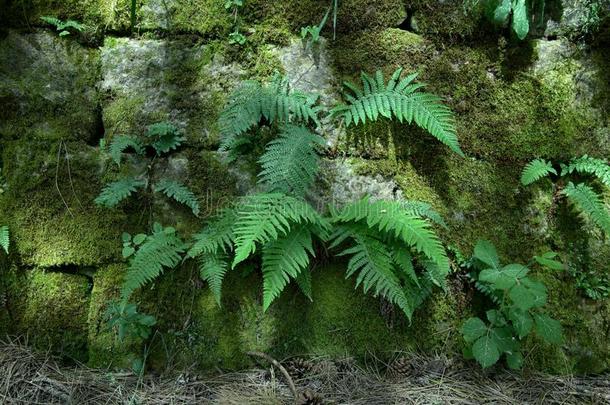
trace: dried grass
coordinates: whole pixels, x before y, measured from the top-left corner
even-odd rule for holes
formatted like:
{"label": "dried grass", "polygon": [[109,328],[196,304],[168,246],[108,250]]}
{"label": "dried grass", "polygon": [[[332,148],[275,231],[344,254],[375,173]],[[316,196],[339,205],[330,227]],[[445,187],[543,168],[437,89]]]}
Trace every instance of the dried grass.
{"label": "dried grass", "polygon": [[[539,374],[522,375],[503,371],[491,375],[469,366],[440,357],[434,358],[402,353],[397,355],[412,365],[406,374],[403,368],[401,375],[387,374],[385,365],[375,359],[365,369],[348,360],[331,360],[324,358],[308,358],[309,370],[294,379],[298,392],[314,392],[328,404],[512,404],[610,404],[610,381],[608,377],[556,377]],[[0,343],[0,404],[170,404],[294,404],[295,400],[283,377],[273,369],[256,369],[204,378],[184,373],[176,377],[139,377],[130,373],[115,373],[83,367],[63,367],[49,354],[33,352],[22,341],[11,340]]]}

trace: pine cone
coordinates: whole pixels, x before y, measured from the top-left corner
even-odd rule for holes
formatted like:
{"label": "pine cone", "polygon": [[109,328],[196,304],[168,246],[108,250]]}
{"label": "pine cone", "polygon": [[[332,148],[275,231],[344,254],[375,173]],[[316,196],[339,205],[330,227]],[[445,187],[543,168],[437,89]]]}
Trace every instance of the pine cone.
{"label": "pine cone", "polygon": [[311,372],[314,366],[312,362],[306,359],[300,358],[296,358],[286,363],[285,367],[291,376],[295,378],[302,378],[306,375]]}
{"label": "pine cone", "polygon": [[296,402],[297,405],[323,405],[324,402],[321,396],[310,389],[305,389],[299,396],[298,400]]}
{"label": "pine cone", "polygon": [[411,359],[406,357],[402,356],[394,360],[389,366],[387,371],[387,375],[391,378],[395,379],[399,379],[404,378],[409,376],[413,374],[414,368]]}

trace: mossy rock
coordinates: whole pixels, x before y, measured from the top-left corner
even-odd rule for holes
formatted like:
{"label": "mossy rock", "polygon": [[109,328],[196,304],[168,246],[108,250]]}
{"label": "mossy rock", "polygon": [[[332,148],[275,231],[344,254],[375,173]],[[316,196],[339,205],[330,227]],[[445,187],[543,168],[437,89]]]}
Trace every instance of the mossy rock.
{"label": "mossy rock", "polygon": [[69,274],[45,271],[40,269],[28,270],[21,270],[13,269],[13,287],[9,292],[8,296],[11,318],[11,322],[7,325],[3,325],[4,333],[27,336],[29,344],[41,350],[51,350],[70,360],[75,360],[83,362],[87,360],[87,311],[89,303],[89,292],[91,285],[87,277],[77,274]]}
{"label": "mossy rock", "polygon": [[94,141],[100,129],[101,121],[98,108],[96,86],[99,76],[99,60],[97,51],[83,48],[76,43],[49,33],[18,34],[11,31],[8,35],[0,40],[0,59],[12,62],[0,64],[0,133],[5,138],[17,138],[35,140],[75,140]]}

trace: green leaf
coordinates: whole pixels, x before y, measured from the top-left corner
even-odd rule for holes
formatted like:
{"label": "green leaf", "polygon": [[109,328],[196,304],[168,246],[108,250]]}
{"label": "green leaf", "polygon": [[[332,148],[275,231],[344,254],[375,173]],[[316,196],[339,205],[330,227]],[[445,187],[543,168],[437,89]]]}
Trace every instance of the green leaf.
{"label": "green leaf", "polygon": [[145,240],[147,236],[148,235],[142,234],[138,234],[133,237],[133,242],[135,245],[139,245],[142,244]]}
{"label": "green leaf", "polygon": [[127,258],[134,254],[135,253],[135,249],[133,247],[129,246],[125,246],[122,250],[122,254],[123,258]]}
{"label": "green leaf", "polygon": [[533,319],[529,313],[519,308],[511,308],[509,312],[509,318],[518,335],[520,339],[522,339],[529,334],[532,329],[533,325]]}
{"label": "green leaf", "polygon": [[500,263],[498,255],[496,250],[492,243],[486,240],[479,240],[475,247],[474,253],[474,257],[480,261],[494,269],[498,269],[500,267]]}
{"label": "green leaf", "polygon": [[521,282],[525,287],[529,289],[529,292],[533,295],[534,299],[533,307],[541,307],[546,304],[547,296],[547,290],[544,284],[540,282],[527,278],[524,278]]}
{"label": "green leaf", "polygon": [[502,326],[506,324],[506,320],[502,313],[501,313],[497,310],[494,309],[486,311],[486,314],[487,318],[492,325],[497,326]]}
{"label": "green leaf", "polygon": [[123,232],[122,235],[122,239],[123,243],[127,243],[131,242],[132,238],[130,234],[126,232]]}
{"label": "green leaf", "polygon": [[487,331],[487,327],[485,323],[478,317],[474,317],[467,320],[462,327],[461,331],[466,342],[472,342],[484,335]]}
{"label": "green leaf", "polygon": [[533,315],[535,323],[536,333],[549,343],[556,344],[561,344],[563,340],[562,328],[560,323],[556,320],[543,313],[534,313]]}
{"label": "green leaf", "polygon": [[547,176],[551,173],[557,175],[556,171],[553,167],[551,163],[542,159],[536,159],[527,164],[522,172],[521,177],[521,181],[522,185],[526,186],[535,182],[542,178]]}
{"label": "green leaf", "polygon": [[518,344],[515,340],[512,333],[512,328],[508,327],[497,327],[490,330],[490,336],[493,338],[500,353],[510,353],[518,348]]}
{"label": "green leaf", "polygon": [[529,31],[529,21],[527,11],[526,0],[516,0],[513,6],[513,16],[512,27],[514,31],[517,35],[520,40],[523,40],[527,35]]}
{"label": "green leaf", "polygon": [[552,270],[564,270],[565,268],[562,262],[560,262],[553,259],[557,257],[557,253],[551,252],[547,252],[540,256],[534,256],[534,258],[540,265],[548,268]]}
{"label": "green leaf", "polygon": [[486,368],[494,364],[499,360],[500,354],[497,344],[495,339],[489,335],[484,335],[475,342],[472,348],[472,352],[474,357],[480,365],[484,368]]}
{"label": "green leaf", "polygon": [[495,288],[502,290],[508,289],[512,287],[528,274],[529,270],[528,268],[520,264],[511,264],[504,266],[493,283],[494,283]]}
{"label": "green leaf", "polygon": [[510,13],[512,6],[512,1],[510,0],[502,0],[500,4],[497,7],[494,12],[494,21],[499,24],[503,24],[507,19]]}
{"label": "green leaf", "polygon": [[513,287],[509,292],[509,296],[513,302],[516,307],[523,310],[527,310],[533,308],[536,303],[536,296],[527,288],[523,284],[518,284]]}
{"label": "green leaf", "polygon": [[514,370],[518,370],[522,368],[523,362],[524,361],[523,356],[520,352],[514,352],[506,355],[507,365],[508,363],[509,368],[513,369]]}
{"label": "green leaf", "polygon": [[7,254],[8,254],[10,245],[9,230],[8,226],[1,226],[0,229],[0,245],[5,252]]}

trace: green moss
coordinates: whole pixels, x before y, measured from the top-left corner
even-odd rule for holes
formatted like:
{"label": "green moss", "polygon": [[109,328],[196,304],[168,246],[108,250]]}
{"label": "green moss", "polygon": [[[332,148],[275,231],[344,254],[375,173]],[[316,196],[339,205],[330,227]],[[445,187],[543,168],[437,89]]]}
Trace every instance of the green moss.
{"label": "green moss", "polygon": [[462,0],[453,0],[432,2],[424,0],[412,0],[407,3],[413,15],[411,22],[412,29],[427,36],[444,39],[449,38],[456,39],[484,34],[484,26],[481,20],[482,15],[478,10],[466,9],[465,4]]}
{"label": "green moss", "polygon": [[87,310],[89,302],[89,291],[90,285],[86,277],[73,274],[52,273],[37,269],[22,272],[18,275],[19,279],[19,295],[15,295],[16,301],[12,303],[12,311],[15,317],[15,322],[10,333],[27,335],[29,344],[43,350],[50,349],[70,359],[81,361],[87,361]]}

